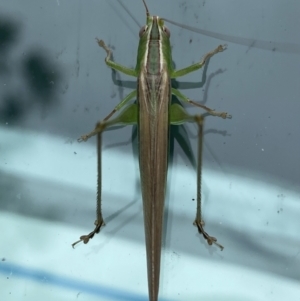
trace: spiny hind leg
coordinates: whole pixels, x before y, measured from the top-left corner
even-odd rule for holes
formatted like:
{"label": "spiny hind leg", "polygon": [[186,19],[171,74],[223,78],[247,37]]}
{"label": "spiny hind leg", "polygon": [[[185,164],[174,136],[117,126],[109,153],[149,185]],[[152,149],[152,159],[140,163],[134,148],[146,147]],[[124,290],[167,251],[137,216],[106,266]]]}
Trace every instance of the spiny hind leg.
{"label": "spiny hind leg", "polygon": [[174,125],[178,125],[182,124],[186,122],[192,122],[197,123],[198,127],[198,154],[197,177],[197,205],[196,216],[194,224],[198,228],[198,232],[203,235],[203,236],[209,245],[214,245],[218,246],[223,251],[223,246],[218,243],[216,238],[208,234],[204,229],[204,222],[202,218],[201,205],[201,183],[202,161],[203,137],[203,131],[204,117],[201,115],[190,115],[183,107],[178,104],[172,104],[170,110],[170,123]]}
{"label": "spiny hind leg", "polygon": [[201,197],[202,193],[201,189],[202,171],[202,163],[203,141],[203,131],[204,119],[202,115],[197,115],[199,116],[195,116],[195,120],[198,126],[198,156],[197,177],[197,203],[196,216],[195,220],[193,224],[198,227],[198,232],[203,235],[203,236],[209,245],[213,245],[214,244],[220,248],[222,251],[224,247],[221,244],[217,243],[217,239],[215,237],[211,236],[204,230],[204,226],[205,224],[202,218],[201,201]]}

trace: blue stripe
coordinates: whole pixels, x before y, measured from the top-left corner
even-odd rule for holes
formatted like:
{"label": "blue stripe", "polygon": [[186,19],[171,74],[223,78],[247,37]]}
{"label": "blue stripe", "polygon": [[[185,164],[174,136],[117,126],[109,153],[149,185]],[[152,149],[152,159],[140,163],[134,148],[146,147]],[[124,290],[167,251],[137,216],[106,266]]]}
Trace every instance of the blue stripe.
{"label": "blue stripe", "polygon": [[[48,272],[36,269],[27,268],[17,265],[1,261],[0,264],[0,273],[1,273],[8,277],[11,275],[30,280],[37,282],[42,285],[46,284],[73,290],[77,292],[83,292],[100,297],[105,297],[112,300],[135,301],[148,301],[149,299],[145,295],[141,295],[127,292],[113,288],[105,286],[98,285],[64,277],[58,275],[52,274]],[[159,299],[161,300],[168,301],[165,299]]]}

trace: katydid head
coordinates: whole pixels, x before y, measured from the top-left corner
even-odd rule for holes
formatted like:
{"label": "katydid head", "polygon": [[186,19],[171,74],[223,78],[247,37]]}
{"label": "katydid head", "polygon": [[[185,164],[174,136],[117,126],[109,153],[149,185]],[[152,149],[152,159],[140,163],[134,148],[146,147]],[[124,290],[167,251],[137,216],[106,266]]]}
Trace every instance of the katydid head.
{"label": "katydid head", "polygon": [[145,35],[147,39],[154,40],[160,40],[160,39],[165,37],[169,38],[170,36],[170,32],[164,25],[164,20],[161,18],[157,16],[151,16],[150,14],[147,6],[145,0],[142,0],[146,10],[146,25],[141,28],[139,33],[139,37],[141,38]]}
{"label": "katydid head", "polygon": [[149,11],[146,5],[145,0],[142,0],[144,4],[146,11],[146,24],[140,29],[139,34],[140,41],[139,42],[137,61],[137,65],[136,66],[137,70],[141,70],[141,66],[146,66],[150,59],[153,63],[153,61],[161,59],[167,60],[169,62],[166,64],[170,65],[172,61],[171,58],[170,35],[170,31],[166,28],[164,24],[164,20],[158,16],[154,16],[150,15]]}
{"label": "katydid head", "polygon": [[146,39],[153,40],[160,40],[164,38],[169,38],[170,36],[170,32],[168,28],[164,25],[164,20],[157,16],[149,16],[151,15],[147,16],[147,24],[140,29],[139,33],[139,37],[141,38],[145,37]]}

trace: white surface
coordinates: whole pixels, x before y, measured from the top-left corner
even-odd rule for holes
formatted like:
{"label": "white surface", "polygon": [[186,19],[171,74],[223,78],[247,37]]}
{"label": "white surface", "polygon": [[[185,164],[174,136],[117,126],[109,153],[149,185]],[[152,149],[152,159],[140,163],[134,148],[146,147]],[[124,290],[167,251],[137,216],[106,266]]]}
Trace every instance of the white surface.
{"label": "white surface", "polygon": [[[62,139],[45,136],[35,132],[17,131],[0,128],[0,135],[13,151],[4,153],[0,167],[7,180],[14,177],[14,192],[8,196],[9,205],[16,210],[2,210],[0,216],[0,228],[4,229],[0,243],[1,255],[6,260],[0,262],[0,277],[1,295],[7,300],[33,299],[43,296],[43,300],[98,300],[147,300],[147,287],[145,253],[141,202],[139,194],[134,191],[134,183],[138,180],[134,160],[124,157],[120,152],[112,150],[104,152],[103,212],[107,225],[86,245],[80,245],[73,250],[70,245],[81,235],[90,231],[94,220],[95,164],[94,148],[86,144],[66,144]],[[298,300],[300,291],[296,276],[300,268],[299,259],[299,193],[248,178],[241,179],[233,174],[227,176],[207,170],[203,172],[205,202],[204,211],[207,231],[216,237],[225,247],[223,253],[214,247],[208,247],[192,225],[195,212],[195,202],[190,201],[195,195],[195,174],[187,168],[180,169],[173,167],[169,175],[171,189],[167,198],[167,224],[162,260],[160,296],[170,300],[282,300],[286,295],[291,300]],[[127,175],[120,180],[116,175],[121,168]],[[84,163],[85,174],[80,173],[79,165]],[[3,177],[2,185],[6,186]]]}

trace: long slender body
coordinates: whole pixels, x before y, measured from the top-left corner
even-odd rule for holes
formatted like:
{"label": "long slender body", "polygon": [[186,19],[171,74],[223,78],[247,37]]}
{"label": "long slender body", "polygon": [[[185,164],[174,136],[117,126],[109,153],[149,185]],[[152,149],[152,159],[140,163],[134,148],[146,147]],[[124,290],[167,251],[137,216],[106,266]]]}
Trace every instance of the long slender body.
{"label": "long slender body", "polygon": [[140,70],[140,75],[138,79],[138,126],[139,148],[139,156],[143,203],[148,275],[150,300],[154,300],[158,294],[163,222],[165,191],[167,175],[169,143],[169,110],[171,98],[171,83],[169,73],[170,66],[168,61],[164,55],[163,50],[167,51],[169,45],[165,45],[162,40],[169,34],[162,31],[158,25],[159,18],[154,16],[149,28],[145,38],[140,40],[140,44],[144,45],[147,50],[144,54],[144,57],[138,62]]}
{"label": "long slender body", "polygon": [[[232,117],[224,112],[217,112],[207,107],[192,101],[171,86],[171,78],[179,77],[199,69],[205,64],[207,60],[215,54],[224,50],[225,46],[218,46],[215,50],[208,52],[200,62],[179,70],[173,70],[170,41],[170,34],[162,19],[157,16],[150,16],[144,0],[147,14],[147,21],[145,26],[141,29],[139,34],[140,38],[136,68],[130,69],[114,62],[111,59],[111,51],[102,40],[98,40],[98,44],[106,51],[107,55],[105,62],[110,67],[131,76],[137,77],[137,89],[126,96],[103,121],[98,122],[94,130],[88,134],[80,137],[79,141],[85,141],[96,134],[98,138],[98,165],[97,218],[95,222],[95,229],[87,235],[81,236],[79,241],[75,242],[73,246],[82,240],[85,244],[97,233],[104,224],[101,208],[101,134],[108,127],[119,124],[127,125],[132,124],[137,124],[139,141],[139,157],[143,204],[148,278],[149,301],[158,301],[159,282],[165,194],[168,164],[169,138],[169,132],[170,124],[178,125],[187,122],[196,122],[199,127],[199,142],[197,184],[197,209],[194,223],[209,245],[215,244],[222,249],[215,238],[208,235],[203,228],[204,223],[201,216],[201,188],[200,181],[201,177],[202,137],[203,115],[189,115],[179,104],[171,104],[171,94],[184,101],[202,108],[212,115],[224,118]],[[122,107],[126,108],[114,119],[109,118]],[[137,102],[128,106],[128,102],[136,96]]]}

